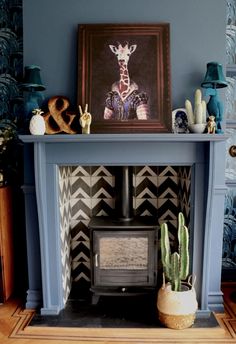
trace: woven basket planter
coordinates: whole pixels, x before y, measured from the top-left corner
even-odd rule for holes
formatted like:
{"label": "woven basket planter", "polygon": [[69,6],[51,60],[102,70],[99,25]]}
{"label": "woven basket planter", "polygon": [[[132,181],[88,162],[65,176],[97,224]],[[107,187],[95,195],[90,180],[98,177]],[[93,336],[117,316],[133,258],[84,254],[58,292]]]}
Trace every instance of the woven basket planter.
{"label": "woven basket planter", "polygon": [[172,291],[170,283],[167,283],[162,286],[158,292],[157,302],[157,306],[159,314],[159,319],[163,325],[169,328],[176,329],[184,329],[192,326],[194,322],[198,304],[197,305],[196,295],[194,287],[190,284],[182,284],[182,291]]}

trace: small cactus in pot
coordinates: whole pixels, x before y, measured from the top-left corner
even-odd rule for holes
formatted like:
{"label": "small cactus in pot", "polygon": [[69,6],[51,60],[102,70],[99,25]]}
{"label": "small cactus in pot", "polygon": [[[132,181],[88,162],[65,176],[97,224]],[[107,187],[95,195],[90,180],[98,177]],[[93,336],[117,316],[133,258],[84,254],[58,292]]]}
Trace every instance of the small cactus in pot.
{"label": "small cactus in pot", "polygon": [[[161,257],[163,268],[163,286],[159,289],[157,299],[157,306],[159,314],[159,319],[163,325],[169,328],[176,329],[182,329],[190,327],[194,323],[196,311],[198,307],[194,285],[190,283],[189,270],[189,235],[187,227],[185,226],[185,222],[183,214],[179,212],[178,219],[178,241],[179,247],[178,252],[171,253],[169,240],[168,227],[166,223],[161,224]],[[164,283],[166,278],[169,283]],[[187,283],[183,282],[188,278]]]}

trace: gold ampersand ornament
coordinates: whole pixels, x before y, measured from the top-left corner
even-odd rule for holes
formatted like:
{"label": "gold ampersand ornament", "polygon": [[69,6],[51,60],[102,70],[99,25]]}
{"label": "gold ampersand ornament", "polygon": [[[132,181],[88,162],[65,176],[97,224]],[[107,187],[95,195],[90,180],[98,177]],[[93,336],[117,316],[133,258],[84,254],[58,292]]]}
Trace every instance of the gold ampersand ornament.
{"label": "gold ampersand ornament", "polygon": [[75,134],[78,132],[70,127],[74,119],[77,115],[78,114],[66,112],[70,104],[68,98],[67,98],[63,96],[55,96],[51,98],[50,98],[48,102],[48,110],[49,110],[44,116],[44,118],[46,126],[46,134],[55,134],[60,133]]}

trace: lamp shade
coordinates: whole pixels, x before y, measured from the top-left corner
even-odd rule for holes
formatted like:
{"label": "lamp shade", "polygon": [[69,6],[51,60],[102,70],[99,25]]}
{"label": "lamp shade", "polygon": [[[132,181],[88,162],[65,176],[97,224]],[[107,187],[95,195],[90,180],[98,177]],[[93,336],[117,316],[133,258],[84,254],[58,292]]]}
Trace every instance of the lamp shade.
{"label": "lamp shade", "polygon": [[22,88],[25,90],[29,89],[33,89],[36,91],[41,91],[45,90],[45,87],[42,83],[40,73],[40,67],[35,65],[28,65],[30,66],[26,66],[25,69],[24,81],[22,85]]}
{"label": "lamp shade", "polygon": [[217,62],[211,62],[207,63],[207,69],[206,74],[204,80],[201,85],[204,88],[222,88],[227,87],[227,83],[223,73],[222,66],[222,65]]}

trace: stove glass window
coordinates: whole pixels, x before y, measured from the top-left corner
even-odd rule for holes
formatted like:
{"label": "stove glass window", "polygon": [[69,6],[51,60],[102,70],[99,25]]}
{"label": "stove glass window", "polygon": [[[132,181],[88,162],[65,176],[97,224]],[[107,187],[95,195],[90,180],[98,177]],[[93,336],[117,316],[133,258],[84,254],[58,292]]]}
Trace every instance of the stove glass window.
{"label": "stove glass window", "polygon": [[111,269],[134,270],[146,270],[148,265],[148,237],[104,237],[99,239],[99,245],[100,269]]}

